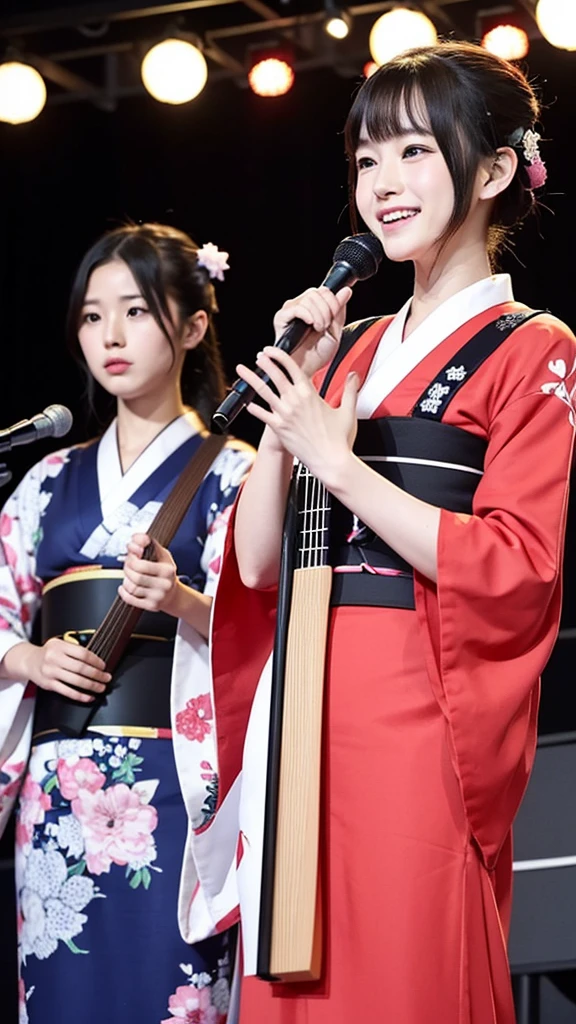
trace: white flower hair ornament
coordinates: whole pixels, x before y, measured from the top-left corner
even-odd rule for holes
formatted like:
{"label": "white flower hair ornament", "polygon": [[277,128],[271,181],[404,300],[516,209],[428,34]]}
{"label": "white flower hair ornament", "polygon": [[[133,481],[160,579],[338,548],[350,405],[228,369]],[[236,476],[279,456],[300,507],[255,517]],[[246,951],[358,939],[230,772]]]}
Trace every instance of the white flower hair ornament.
{"label": "white flower hair ornament", "polygon": [[540,135],[531,128],[526,129],[518,128],[509,137],[508,142],[519,154],[529,183],[528,187],[532,190],[543,186],[547,179],[547,168],[542,159],[538,143],[541,139]]}
{"label": "white flower hair ornament", "polygon": [[229,253],[224,251],[220,251],[217,246],[212,243],[207,243],[197,250],[197,264],[205,268],[211,279],[224,280],[224,271],[230,269],[228,262]]}

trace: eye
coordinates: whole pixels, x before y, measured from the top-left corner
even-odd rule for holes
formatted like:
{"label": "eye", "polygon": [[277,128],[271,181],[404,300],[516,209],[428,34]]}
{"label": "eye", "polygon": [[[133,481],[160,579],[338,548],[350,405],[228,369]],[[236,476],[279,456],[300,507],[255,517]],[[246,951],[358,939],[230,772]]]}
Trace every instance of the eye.
{"label": "eye", "polygon": [[356,165],[358,171],[360,171],[374,166],[375,162],[372,158],[365,156],[357,158]]}
{"label": "eye", "polygon": [[95,312],[88,312],[82,316],[82,323],[96,323],[100,318],[99,314]]}
{"label": "eye", "polygon": [[408,159],[419,156],[424,153],[431,152],[426,147],[419,145],[411,145],[406,147],[403,153],[403,157]]}
{"label": "eye", "polygon": [[138,317],[140,314],[144,314],[148,312],[147,308],[141,307],[131,306],[127,311],[127,317],[132,318]]}

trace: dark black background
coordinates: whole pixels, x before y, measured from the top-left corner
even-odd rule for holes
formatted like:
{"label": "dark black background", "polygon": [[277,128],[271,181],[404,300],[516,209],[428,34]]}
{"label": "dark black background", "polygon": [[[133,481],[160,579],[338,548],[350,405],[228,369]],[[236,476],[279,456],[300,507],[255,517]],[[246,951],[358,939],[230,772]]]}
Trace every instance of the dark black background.
{"label": "dark black background", "polygon": [[[0,299],[2,366],[0,426],[33,414],[51,402],[67,403],[76,417],[71,440],[84,439],[88,428],[81,376],[64,349],[63,326],[69,286],[80,256],[102,231],[127,219],[167,221],[189,232],[200,244],[209,240],[230,252],[231,269],[217,291],[221,309],[218,326],[230,376],[239,357],[250,362],[258,348],[271,339],[271,315],[285,298],[322,279],[337,241],[349,231],[342,129],[350,101],[360,81],[325,69],[300,74],[286,97],[266,101],[230,81],[210,82],[196,101],[178,108],[159,104],[147,95],[120,101],[115,113],[105,113],[86,103],[47,107],[37,120],[21,126],[0,125]],[[517,234],[511,251],[503,254],[500,269],[512,272],[517,299],[549,309],[574,327],[573,240],[575,218],[573,141],[576,101],[573,85],[576,55],[560,51],[540,40],[533,42],[527,69],[544,97],[543,148],[550,175],[538,214]],[[350,317],[396,311],[411,291],[410,266],[387,263],[372,281],[358,286],[350,308]],[[45,450],[39,446],[18,451],[7,459],[16,479]],[[566,587],[565,622],[576,624],[570,570]],[[237,433],[255,442],[257,426],[245,415],[237,423]]]}
{"label": "dark black background", "polygon": [[[230,81],[210,82],[196,101],[178,108],[158,104],[146,95],[121,101],[115,113],[105,113],[85,103],[47,107],[36,121],[19,127],[0,125],[0,334],[1,356],[0,426],[5,426],[56,401],[68,405],[76,417],[71,440],[86,439],[88,427],[82,380],[64,347],[63,326],[69,286],[76,266],[86,248],[106,229],[127,219],[165,221],[188,231],[198,243],[211,241],[229,252],[231,269],[217,291],[221,309],[218,326],[230,376],[239,357],[250,362],[258,348],[271,339],[271,315],[284,299],[321,280],[338,239],[349,233],[342,127],[354,92],[361,79],[340,76],[328,69],[300,74],[287,97],[265,101]],[[564,53],[540,41],[534,42],[527,68],[542,90],[545,105],[543,153],[550,171],[539,214],[518,236],[513,250],[503,255],[500,268],[513,274],[516,298],[538,308],[545,307],[576,328],[573,243],[576,210],[574,196],[575,54]],[[384,264],[375,280],[357,287],[349,318],[395,311],[411,293],[410,267]],[[542,724],[545,732],[575,727],[576,713],[569,666],[572,644],[563,640],[545,682]],[[567,543],[563,626],[576,626],[576,516],[571,508]],[[7,456],[15,480],[50,447],[44,442]],[[259,432],[245,414],[237,423],[237,434],[255,442]]]}

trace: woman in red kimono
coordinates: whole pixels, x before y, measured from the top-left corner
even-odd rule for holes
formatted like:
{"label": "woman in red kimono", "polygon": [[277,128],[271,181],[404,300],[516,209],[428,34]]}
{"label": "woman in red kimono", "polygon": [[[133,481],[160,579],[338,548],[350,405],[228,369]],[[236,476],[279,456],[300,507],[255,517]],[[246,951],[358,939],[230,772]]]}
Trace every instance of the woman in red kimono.
{"label": "woman in red kimono", "polygon": [[[323,978],[317,983],[278,986],[247,977],[242,994],[241,1024],[348,1024],[349,1020],[413,1024],[515,1024],[506,950],[511,884],[511,825],[528,779],[535,748],[539,677],[554,643],[560,615],[560,574],[573,429],[576,340],[563,322],[514,302],[508,275],[491,276],[493,245],[532,208],[545,175],[534,127],[539,112],[534,93],[519,69],[469,44],[445,44],[404,54],[383,66],[360,90],[348,119],[345,141],[354,168],[356,208],[391,260],[414,262],[414,294],[398,314],[356,328],[354,348],[340,344],[349,290],[312,289],[285,305],[274,322],[279,333],[294,316],[304,319],[312,329],[296,356],[266,348],[257,361],[277,386],[277,395],[243,365],[237,370],[267,404],[248,408],[266,426],[255,465],[238,502],[234,546],[224,566],[214,630],[216,718],[230,745],[234,683],[219,704],[218,677],[234,614],[239,629],[270,616],[278,577],[283,514],[294,456],[310,469],[334,497],[331,549],[334,578],[327,661],[325,787],[322,822],[328,927]],[[254,973],[247,851],[259,827],[250,803],[259,778],[251,766],[259,733],[251,721],[246,747],[242,798],[240,878],[247,973]],[[266,644],[258,627],[246,640],[252,675],[263,666]],[[226,796],[226,777],[229,746],[221,761],[222,796]]]}

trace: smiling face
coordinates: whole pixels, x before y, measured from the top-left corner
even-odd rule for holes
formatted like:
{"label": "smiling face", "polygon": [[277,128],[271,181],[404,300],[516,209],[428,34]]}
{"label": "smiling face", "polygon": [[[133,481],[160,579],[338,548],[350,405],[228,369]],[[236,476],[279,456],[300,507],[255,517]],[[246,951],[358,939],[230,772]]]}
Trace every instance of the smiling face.
{"label": "smiling face", "polygon": [[363,220],[369,228],[382,242],[387,257],[392,260],[422,262],[435,257],[439,250],[454,209],[454,187],[448,167],[436,141],[430,132],[416,129],[406,120],[401,133],[380,141],[369,138],[365,129],[361,133],[356,154],[356,203]]}
{"label": "smiling face", "polygon": [[111,394],[126,401],[155,396],[178,386],[184,352],[183,331],[177,327],[179,320],[176,304],[169,297],[168,302],[172,323],[165,323],[174,348],[151,313],[147,304],[128,265],[121,260],[116,259],[97,267],[90,276],[82,309],[78,338],[81,349],[91,374]]}
{"label": "smiling face", "polygon": [[[518,69],[472,44],[443,43],[406,52],[387,62],[363,84],[354,101],[345,125],[345,142],[349,165],[349,186],[363,219],[382,241],[389,259],[415,261],[419,281],[437,279],[446,271],[451,273],[472,256],[478,265],[496,252],[507,228],[519,222],[534,203],[517,170],[517,156],[509,143],[519,125],[530,126],[538,115],[538,106],[529,84]],[[356,208],[350,214],[354,229]]]}

